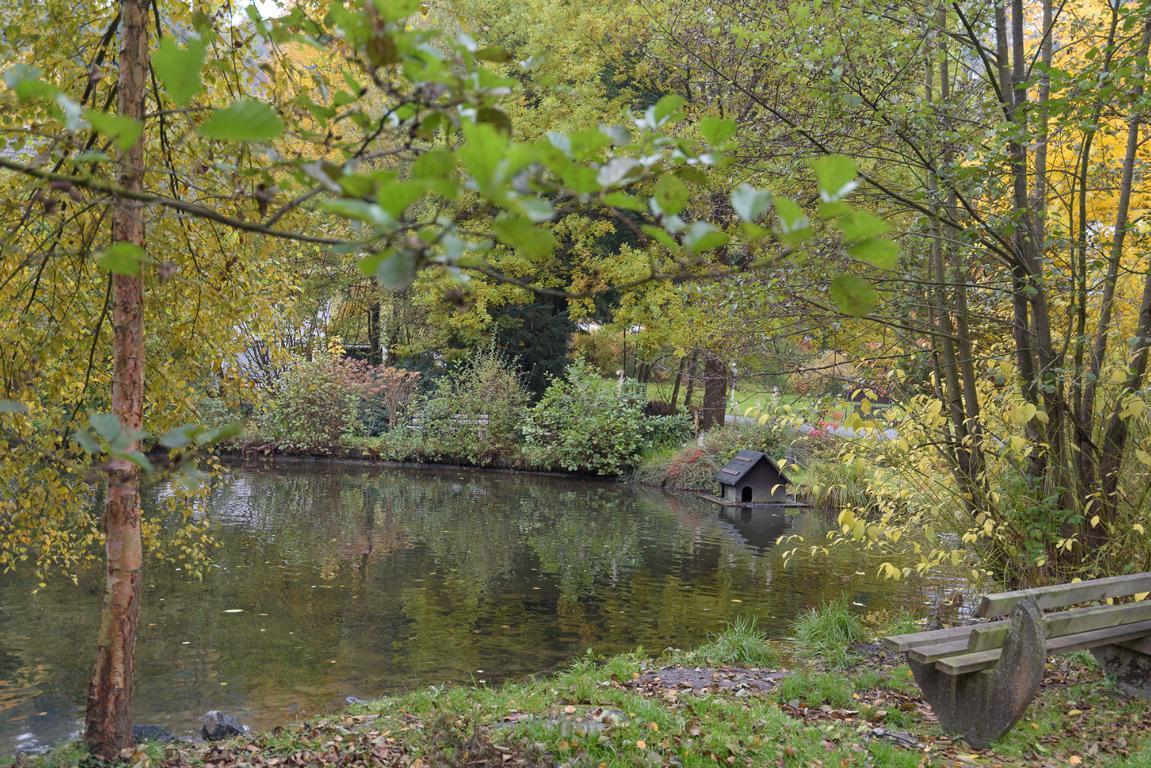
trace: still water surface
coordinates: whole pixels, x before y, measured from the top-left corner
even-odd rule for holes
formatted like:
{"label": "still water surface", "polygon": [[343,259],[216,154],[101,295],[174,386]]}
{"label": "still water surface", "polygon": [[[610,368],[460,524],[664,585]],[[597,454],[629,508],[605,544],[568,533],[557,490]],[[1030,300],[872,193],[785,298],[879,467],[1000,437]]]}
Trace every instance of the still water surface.
{"label": "still water surface", "polygon": [[[335,709],[349,695],[364,697],[433,683],[501,680],[555,669],[591,648],[596,654],[693,646],[740,614],[755,615],[770,636],[783,637],[803,610],[843,596],[869,610],[908,609],[919,613],[938,600],[940,583],[878,581],[872,567],[844,552],[830,559],[783,564],[775,539],[791,531],[818,537],[827,524],[825,516],[755,510],[726,514],[707,502],[599,482],[461,471],[403,470],[332,464],[286,463],[267,468],[234,468],[203,507],[221,544],[202,583],[169,566],[153,565],[146,574],[137,656],[136,723],[159,724],[178,734],[193,734],[203,711],[229,710],[256,729]],[[61,579],[34,595],[27,579],[0,578],[0,755],[57,742],[78,733],[98,616],[98,573],[89,573],[75,586]]]}

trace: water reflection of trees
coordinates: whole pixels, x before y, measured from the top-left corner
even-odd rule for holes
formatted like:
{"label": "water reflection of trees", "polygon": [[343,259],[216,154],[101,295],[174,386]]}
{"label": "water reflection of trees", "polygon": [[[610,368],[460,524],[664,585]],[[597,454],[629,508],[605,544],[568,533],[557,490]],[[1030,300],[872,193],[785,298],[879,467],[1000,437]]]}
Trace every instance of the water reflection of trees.
{"label": "water reflection of trees", "polygon": [[[930,585],[879,582],[870,563],[846,550],[824,560],[797,560],[785,569],[773,544],[780,524],[815,540],[828,522],[817,517],[725,519],[714,506],[694,499],[639,492],[617,485],[524,476],[462,472],[416,472],[300,464],[265,470],[238,469],[214,490],[203,507],[221,544],[202,584],[175,570],[151,569],[138,654],[138,717],[181,725],[207,709],[259,706],[258,725],[290,717],[296,708],[330,707],[346,696],[447,680],[493,679],[551,669],[592,646],[600,653],[696,643],[737,615],[753,613],[774,636],[785,636],[800,611],[843,595],[874,606],[922,602]],[[60,582],[34,596],[0,580],[0,646],[16,660],[5,664],[3,684],[35,677],[38,694],[14,710],[79,707],[88,669],[87,641],[96,619],[87,590],[99,581],[96,573],[76,587]]]}

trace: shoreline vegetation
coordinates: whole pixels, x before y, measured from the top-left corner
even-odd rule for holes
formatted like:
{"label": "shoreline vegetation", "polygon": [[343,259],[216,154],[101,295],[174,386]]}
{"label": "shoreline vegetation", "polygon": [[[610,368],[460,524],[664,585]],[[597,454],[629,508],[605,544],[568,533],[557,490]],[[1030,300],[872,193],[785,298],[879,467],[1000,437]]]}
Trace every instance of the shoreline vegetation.
{"label": "shoreline vegetation", "polygon": [[[873,642],[875,636],[910,628],[904,617],[866,627],[842,604],[802,616],[788,641],[765,641],[753,620],[738,621],[693,650],[638,651],[601,659],[590,652],[559,672],[496,686],[434,686],[372,701],[358,701],[341,712],[219,743],[142,743],[122,756],[129,765],[162,768],[283,768],[291,766],[381,766],[403,768],[526,766],[801,766],[813,768],[927,768],[949,766],[1098,766],[1102,768],[1142,768],[1151,764],[1151,705],[1118,696],[1086,652],[1050,661],[1040,697],[1013,731],[986,751],[976,751],[941,732],[902,661]],[[42,755],[0,759],[0,765],[27,768],[65,768],[90,762],[80,743],[68,743]]]}
{"label": "shoreline vegetation", "polygon": [[230,438],[218,447],[225,455],[248,459],[275,457],[324,458],[376,462],[392,466],[425,466],[486,468],[578,477],[619,478],[672,491],[711,492],[715,490],[714,474],[741,449],[761,450],[777,460],[788,458],[800,481],[804,478],[803,464],[829,464],[840,446],[822,427],[821,403],[808,400],[802,409],[775,397],[751,407],[758,419],[739,414],[736,423],[714,425],[700,432],[691,415],[653,397],[659,391],[632,381],[610,381],[583,361],[572,362],[533,403],[517,368],[492,350],[481,350],[431,379],[397,369],[367,367],[360,362],[330,358],[298,364],[287,372],[278,386],[257,402],[228,403],[208,396],[202,401],[200,417],[209,422],[243,424],[244,436]]}

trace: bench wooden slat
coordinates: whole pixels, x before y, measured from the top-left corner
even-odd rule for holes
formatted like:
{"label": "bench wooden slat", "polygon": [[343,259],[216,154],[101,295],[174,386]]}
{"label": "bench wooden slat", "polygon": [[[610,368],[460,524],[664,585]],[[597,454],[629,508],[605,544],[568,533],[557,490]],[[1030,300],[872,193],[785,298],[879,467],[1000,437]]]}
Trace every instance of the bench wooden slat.
{"label": "bench wooden slat", "polygon": [[[908,658],[919,663],[930,663],[947,657],[965,653],[969,651],[970,637],[964,637],[957,639],[911,649],[907,653]],[[968,631],[975,628],[967,627]]]}
{"label": "bench wooden slat", "polygon": [[[1046,655],[1054,655],[1071,652],[1077,650],[1134,641],[1151,635],[1151,620],[1068,635],[1049,639],[1046,644]],[[950,675],[965,675],[995,666],[1002,652],[999,648],[943,658],[935,662],[935,669]]]}
{"label": "bench wooden slat", "polygon": [[1139,573],[1059,585],[987,595],[982,598],[976,613],[978,617],[993,618],[1009,615],[1017,604],[1027,597],[1035,597],[1040,608],[1045,610],[1064,607],[1075,604],[1128,596],[1151,591],[1151,573]]}
{"label": "bench wooden slat", "polygon": [[[961,638],[967,638],[975,625],[966,625],[954,627],[885,637],[880,640],[885,647],[893,651],[903,653],[915,648],[942,642],[946,642]],[[979,626],[1008,626],[1008,620],[989,622]]]}
{"label": "bench wooden slat", "polygon": [[[1048,638],[1065,636],[1077,633],[1151,620],[1151,599],[1139,602],[1121,605],[1110,605],[1094,606],[1050,614],[1044,616],[1044,623]],[[1006,639],[1008,627],[992,627],[988,625],[977,625],[971,632],[968,650],[975,651],[1001,647]]]}
{"label": "bench wooden slat", "polygon": [[[1094,630],[1151,620],[1151,600],[1137,603],[1118,605],[1090,606],[1046,615],[1043,620],[1048,639]],[[996,621],[958,628],[966,630],[963,636],[949,635],[942,641],[911,647],[906,652],[909,658],[919,663],[929,663],[968,652],[990,650],[1002,647],[1009,631],[1009,621]]]}

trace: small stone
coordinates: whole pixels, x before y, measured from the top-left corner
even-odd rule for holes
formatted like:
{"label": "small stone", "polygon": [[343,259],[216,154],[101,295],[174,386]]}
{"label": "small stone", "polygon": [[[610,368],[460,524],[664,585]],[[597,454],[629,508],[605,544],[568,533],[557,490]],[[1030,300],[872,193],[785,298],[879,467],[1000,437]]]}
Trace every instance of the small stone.
{"label": "small stone", "polygon": [[212,710],[205,714],[202,719],[201,737],[209,741],[218,741],[247,734],[248,729],[236,718],[216,710]]}

